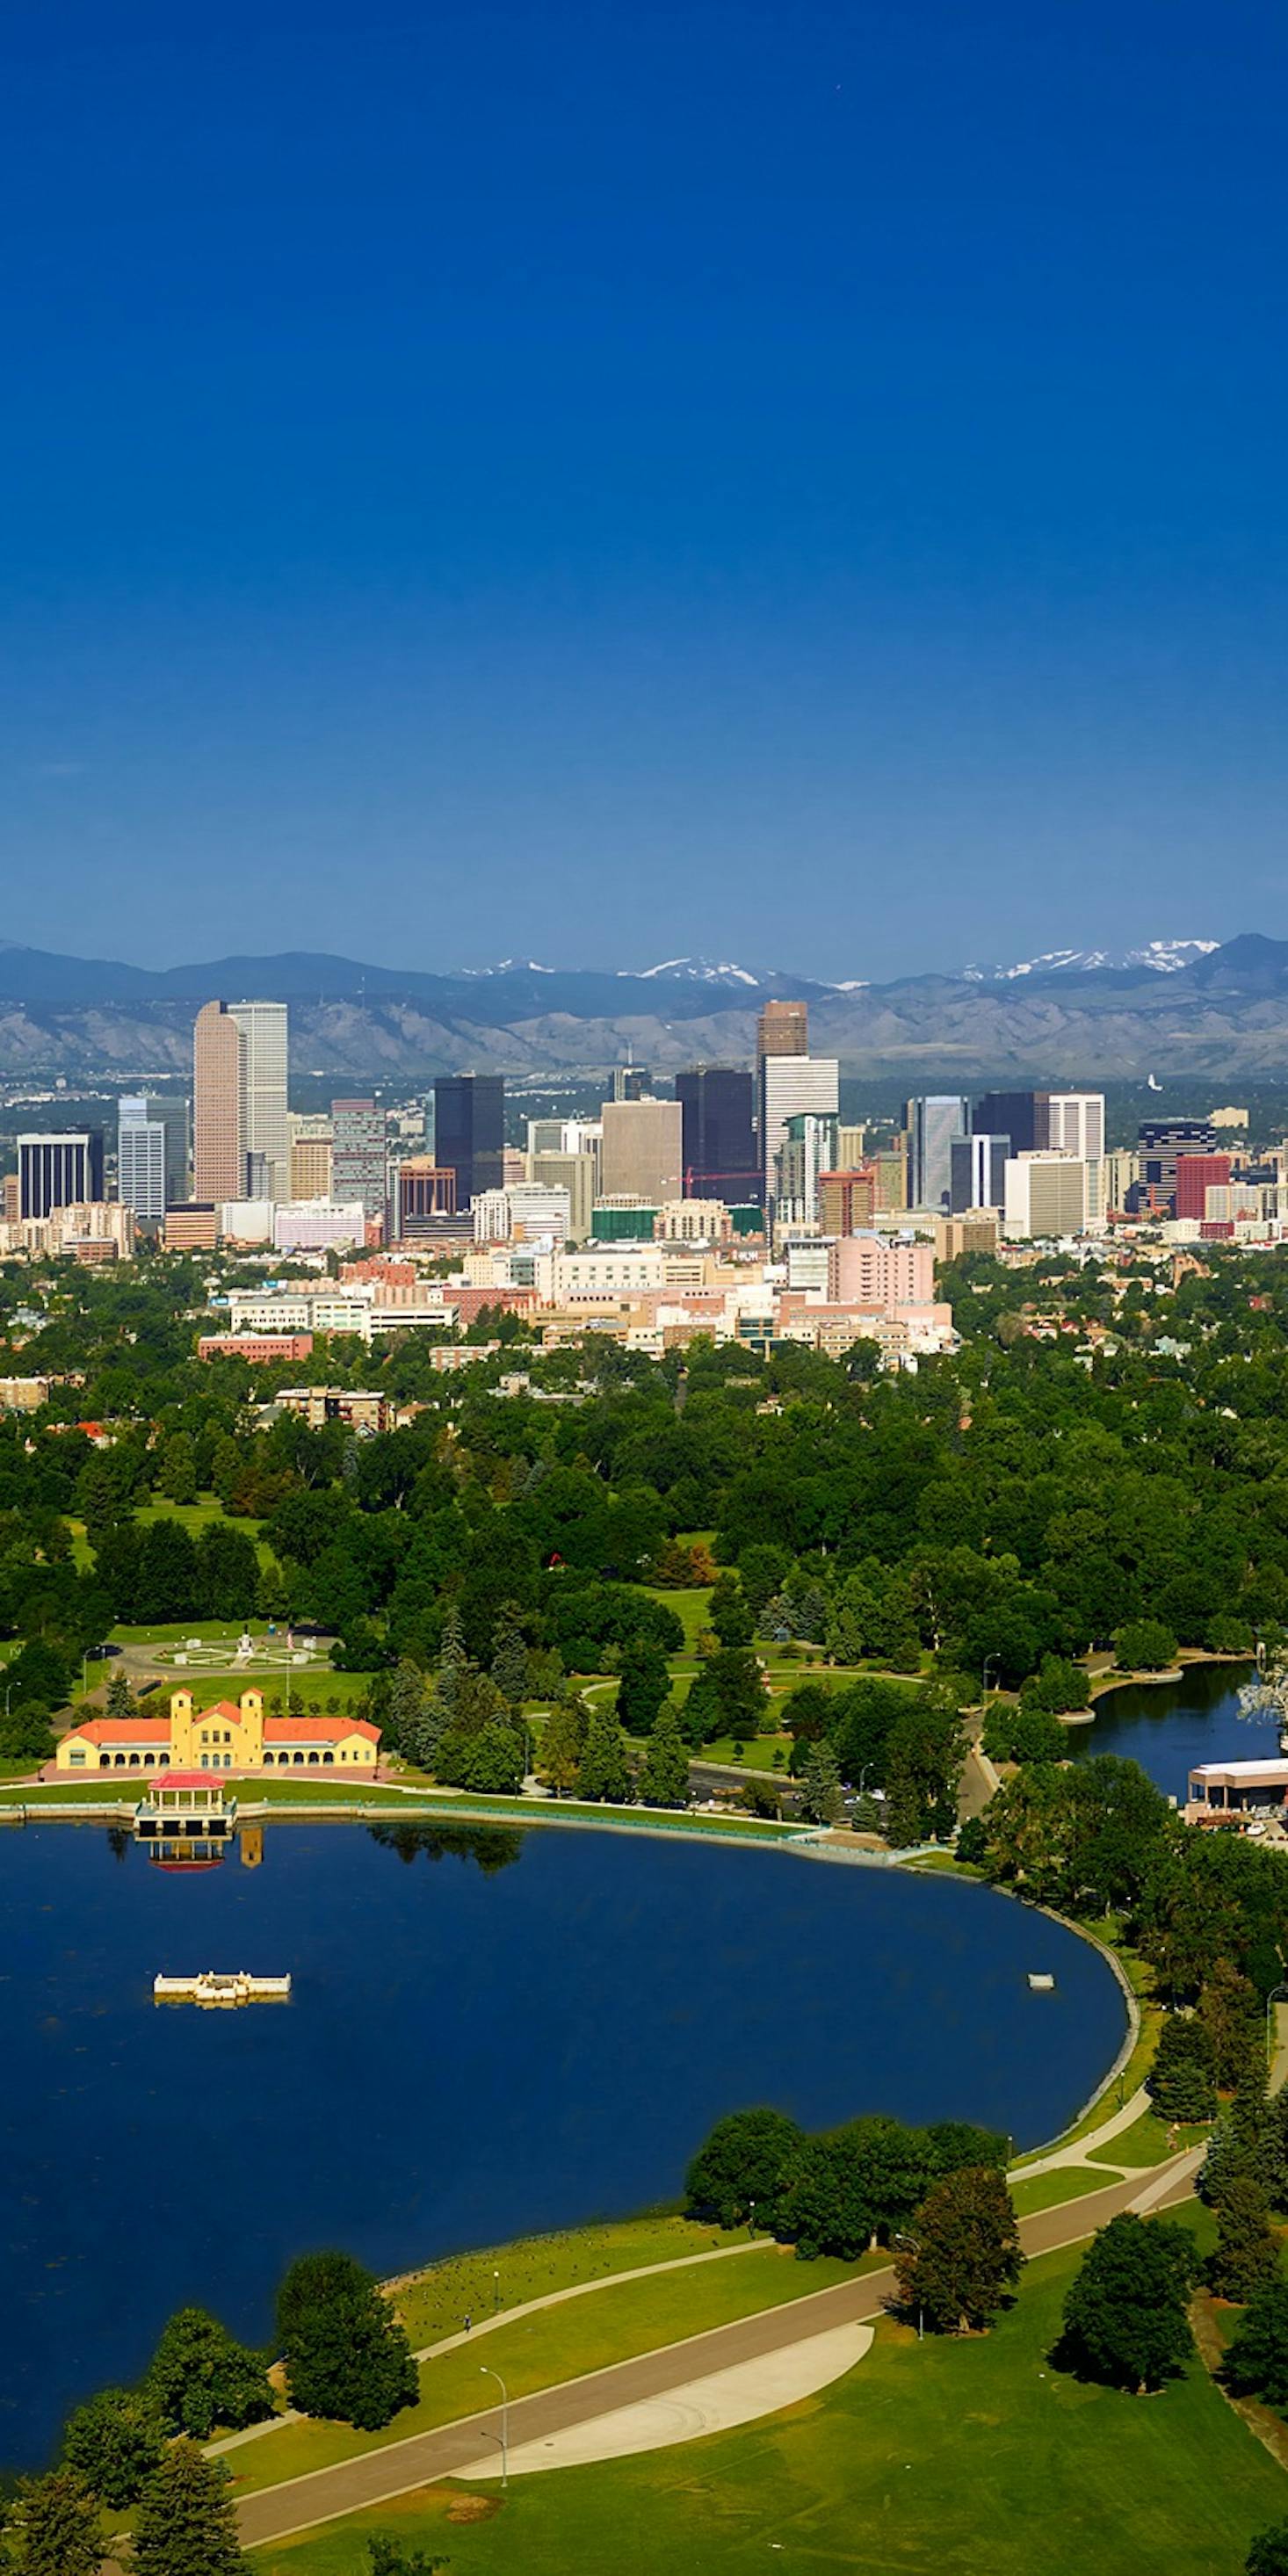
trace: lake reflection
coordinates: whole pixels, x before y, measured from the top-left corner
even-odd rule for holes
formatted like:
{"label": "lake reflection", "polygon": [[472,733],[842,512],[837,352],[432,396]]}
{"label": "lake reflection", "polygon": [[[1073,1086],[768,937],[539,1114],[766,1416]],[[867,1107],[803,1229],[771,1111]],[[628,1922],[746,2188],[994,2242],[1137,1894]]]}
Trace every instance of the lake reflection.
{"label": "lake reflection", "polygon": [[[1119,1989],[1100,1956],[1069,1932],[995,1894],[961,1882],[629,1834],[394,1825],[276,1825],[247,1835],[211,1868],[163,1870],[126,1839],[89,1826],[33,1825],[0,1839],[0,2132],[5,2170],[0,2269],[5,2326],[0,2458],[27,2465],[46,2455],[66,2408],[100,2384],[137,2374],[167,2313],[187,2300],[206,2303],[249,2340],[268,2335],[275,2281],[298,2251],[336,2242],[387,2274],[447,2251],[644,2206],[679,2193],[687,2158],[719,2113],[772,2100],[815,2127],[876,2107],[919,2121],[957,2115],[1011,2131],[1022,2146],[1058,2132],[1109,2067],[1126,2025]],[[292,2004],[217,2013],[152,2005],[152,1977],[208,1968],[292,1974]],[[1051,1967],[1056,1993],[1031,1995],[1025,1972]]]}

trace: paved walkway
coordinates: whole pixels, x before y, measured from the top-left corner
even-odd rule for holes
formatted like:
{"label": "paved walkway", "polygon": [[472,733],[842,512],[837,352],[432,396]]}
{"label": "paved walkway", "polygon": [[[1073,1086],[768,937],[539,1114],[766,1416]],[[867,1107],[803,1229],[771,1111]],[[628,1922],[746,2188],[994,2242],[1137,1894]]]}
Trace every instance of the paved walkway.
{"label": "paved walkway", "polygon": [[[1116,2136],[1123,2133],[1153,2107],[1152,2098],[1142,2085],[1130,2097],[1124,2105],[1086,2134],[1029,2161],[1023,2161],[1010,2168],[1010,2180],[1015,2184],[1053,2171],[1086,2165],[1093,2157],[1100,2162],[1099,2150]],[[1118,2167],[1118,2171],[1125,2172],[1130,2168]]]}
{"label": "paved walkway", "polygon": [[[655,2275],[755,2253],[782,2252],[775,2238],[761,2236],[698,2253],[598,2276],[479,2317],[467,2331],[456,2332],[414,2352],[417,2363],[437,2358],[519,2321],[539,2311]],[[289,2409],[207,2446],[207,2456],[220,2456],[280,2431],[284,2426],[306,2420],[297,2410]]]}
{"label": "paved walkway", "polygon": [[[783,2349],[843,2326],[870,2323],[880,2316],[895,2287],[894,2268],[886,2267],[661,2349],[514,2400],[508,2409],[511,2444],[540,2444],[619,2410],[673,2396],[676,2391],[745,2363],[765,2362],[767,2390],[771,2390],[774,2364]],[[238,2508],[239,2535],[246,2547],[261,2546],[473,2469],[489,2436],[499,2443],[499,2406],[493,2402],[472,2417],[400,2440],[246,2498]],[[1104,2189],[1020,2221],[1021,2244],[1030,2258],[1081,2241],[1127,2208],[1157,2206],[1188,2197],[1199,2155],[1192,2152],[1153,2173],[1111,2180]],[[765,2412],[778,2402],[767,2392]]]}

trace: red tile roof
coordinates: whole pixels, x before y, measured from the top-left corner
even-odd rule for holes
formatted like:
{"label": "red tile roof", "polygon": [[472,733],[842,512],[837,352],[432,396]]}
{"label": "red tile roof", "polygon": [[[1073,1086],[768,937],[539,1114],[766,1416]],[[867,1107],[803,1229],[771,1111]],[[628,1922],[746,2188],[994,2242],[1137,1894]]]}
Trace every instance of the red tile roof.
{"label": "red tile roof", "polygon": [[71,1735],[98,1744],[114,1744],[167,1745],[170,1739],[171,1729],[168,1719],[124,1719],[92,1718],[69,1729]]}
{"label": "red tile roof", "polygon": [[346,1717],[284,1718],[266,1717],[264,1724],[265,1742],[295,1742],[322,1741],[337,1742],[356,1733],[378,1743],[382,1730],[367,1721]]}

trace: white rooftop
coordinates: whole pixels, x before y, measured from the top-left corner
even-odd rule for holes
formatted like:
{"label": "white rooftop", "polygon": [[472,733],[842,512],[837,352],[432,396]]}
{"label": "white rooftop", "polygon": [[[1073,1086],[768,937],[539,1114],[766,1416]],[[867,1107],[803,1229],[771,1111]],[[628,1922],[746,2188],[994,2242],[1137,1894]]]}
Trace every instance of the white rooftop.
{"label": "white rooftop", "polygon": [[1288,1753],[1275,1760],[1243,1760],[1210,1762],[1191,1767],[1190,1779],[1211,1779],[1257,1782],[1271,1782],[1282,1779],[1288,1780]]}

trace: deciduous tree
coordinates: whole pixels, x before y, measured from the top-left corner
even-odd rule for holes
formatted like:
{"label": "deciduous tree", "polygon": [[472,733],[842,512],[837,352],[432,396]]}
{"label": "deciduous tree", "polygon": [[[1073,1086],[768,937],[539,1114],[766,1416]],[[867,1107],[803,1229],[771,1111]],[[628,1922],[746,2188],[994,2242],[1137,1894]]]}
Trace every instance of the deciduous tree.
{"label": "deciduous tree", "polygon": [[1159,2388],[1186,2365],[1194,2348],[1186,2306],[1200,2267],[1200,2258],[1191,2232],[1174,2222],[1123,2213],[1094,2237],[1065,2300],[1061,2355],[1090,2376],[1138,2392]]}
{"label": "deciduous tree", "polygon": [[917,2309],[936,2332],[979,2330],[991,2322],[1018,2280],[1022,2262],[1017,2221],[1005,2180],[995,2166],[961,2166],[936,2184],[912,2219],[913,2241],[901,2249],[895,2266],[903,2305]]}
{"label": "deciduous tree", "polygon": [[354,2258],[337,2251],[301,2257],[287,2271],[277,2297],[277,2322],[291,2402],[304,2413],[347,2422],[367,2431],[381,2428],[418,2396],[417,2372],[404,2331],[372,2277]]}

